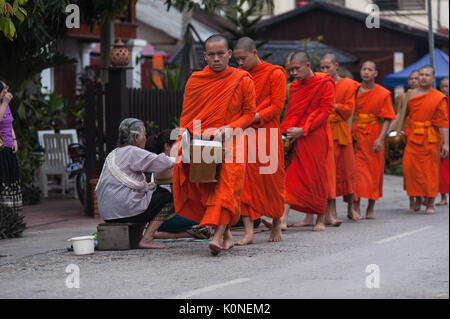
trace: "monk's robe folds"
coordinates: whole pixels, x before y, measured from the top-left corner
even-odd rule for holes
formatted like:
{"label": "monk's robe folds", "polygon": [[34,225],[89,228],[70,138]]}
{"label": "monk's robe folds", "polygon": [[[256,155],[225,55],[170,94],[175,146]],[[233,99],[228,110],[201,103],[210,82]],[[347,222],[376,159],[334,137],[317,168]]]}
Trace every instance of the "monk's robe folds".
{"label": "monk's robe folds", "polygon": [[[249,71],[253,78],[255,84],[256,98],[256,110],[259,114],[260,122],[252,125],[256,133],[254,139],[248,136],[249,144],[249,158],[256,159],[256,163],[252,160],[247,163],[244,186],[241,198],[241,216],[248,216],[253,220],[257,219],[264,215],[271,218],[282,218],[284,211],[285,185],[284,154],[281,132],[280,129],[280,115],[285,105],[287,75],[282,67],[263,62]],[[263,145],[265,147],[264,154],[273,156],[269,161],[276,161],[274,172],[269,174],[261,173],[261,169],[267,169],[275,164],[270,162],[263,164],[258,155],[258,148]],[[275,132],[274,141],[270,139],[271,129]],[[263,128],[266,130],[265,134],[259,134],[258,129]]]}
{"label": "monk's robe folds", "polygon": [[335,99],[338,109],[336,112],[335,108],[329,117],[329,122],[331,127],[333,138],[336,169],[336,196],[346,196],[354,193],[354,152],[350,130],[348,122],[352,116],[355,109],[356,94],[359,87],[359,83],[350,79],[344,78],[340,78],[336,84],[336,90]]}
{"label": "monk's robe folds", "polygon": [[[448,194],[449,192],[449,158],[448,156],[446,157],[441,159],[439,175],[439,193],[444,194]],[[449,105],[447,102],[447,116],[449,116]]]}
{"label": "monk's robe folds", "polygon": [[377,83],[373,89],[357,95],[355,110],[355,119],[352,129],[352,134],[356,141],[355,152],[355,199],[366,198],[373,200],[377,200],[382,197],[383,191],[384,165],[384,143],[381,151],[377,152],[374,151],[374,144],[381,132],[381,119],[393,120],[395,117],[391,97],[391,93]]}
{"label": "monk's robe folds", "polygon": [[447,110],[448,101],[447,97],[436,89],[432,89],[429,93],[418,96],[410,99],[408,103],[408,121],[407,142],[403,159],[403,165],[404,183],[408,196],[437,197],[439,189],[439,172],[441,143],[442,139],[439,128],[448,128],[449,123],[448,119]]}
{"label": "monk's robe folds", "polygon": [[335,85],[331,77],[322,73],[315,73],[314,77],[301,81],[294,81],[290,88],[288,106],[281,127],[283,134],[291,127],[300,127],[304,128],[304,134],[293,143],[293,159],[286,172],[286,203],[290,204],[292,209],[305,213],[316,214],[324,214],[327,206],[328,190],[327,158],[329,149],[328,117],[334,107],[335,91]]}
{"label": "monk's robe folds", "polygon": [[[213,72],[208,66],[203,70],[192,74],[186,86],[182,112],[180,120],[181,129],[187,128],[192,133],[194,132],[193,121],[200,120],[202,133],[213,128],[219,128],[227,125],[231,128],[237,128],[244,129],[252,123],[255,115],[255,91],[253,81],[249,74],[231,67],[220,73]],[[215,227],[219,225],[232,225],[238,222],[240,215],[240,198],[244,182],[245,170],[245,162],[236,159],[245,152],[244,136],[240,133],[232,143],[224,143],[230,147],[225,151],[233,156],[233,163],[222,163],[217,183],[190,183],[189,178],[190,165],[186,163],[177,163],[174,168],[173,181],[173,190],[175,210],[178,215],[200,223],[200,224]]]}

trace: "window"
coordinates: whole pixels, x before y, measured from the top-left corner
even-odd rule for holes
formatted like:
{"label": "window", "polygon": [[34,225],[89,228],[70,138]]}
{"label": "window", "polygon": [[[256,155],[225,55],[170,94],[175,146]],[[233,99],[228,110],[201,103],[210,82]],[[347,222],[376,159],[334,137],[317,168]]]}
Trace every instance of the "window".
{"label": "window", "polygon": [[425,10],[425,0],[373,0],[375,1],[373,2],[379,6],[381,11],[386,11],[407,10]]}

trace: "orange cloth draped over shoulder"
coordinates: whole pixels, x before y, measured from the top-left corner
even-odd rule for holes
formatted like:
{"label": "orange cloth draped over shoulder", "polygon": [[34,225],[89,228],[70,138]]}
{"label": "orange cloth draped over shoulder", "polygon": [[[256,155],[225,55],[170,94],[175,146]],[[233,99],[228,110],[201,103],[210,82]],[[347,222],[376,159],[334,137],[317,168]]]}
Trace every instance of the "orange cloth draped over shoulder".
{"label": "orange cloth draped over shoulder", "polygon": [[[271,218],[282,218],[284,211],[285,185],[284,152],[280,127],[280,115],[283,110],[286,96],[287,74],[282,67],[263,62],[249,71],[253,78],[255,84],[256,98],[256,110],[259,114],[260,122],[251,126],[255,132],[254,136],[248,136],[249,154],[249,159],[247,163],[244,186],[241,198],[241,216],[249,216],[251,220],[255,220],[264,215]],[[269,161],[263,164],[257,153],[262,151]],[[271,138],[271,130],[273,135]]]}
{"label": "orange cloth draped over shoulder", "polygon": [[[193,126],[193,121],[201,121],[201,129],[202,135],[207,129],[218,128],[228,125],[232,129],[240,128],[244,129],[252,123],[256,112],[254,83],[249,73],[230,67],[226,70],[218,73],[213,71],[208,66],[203,70],[192,74],[186,85],[182,114],[180,120],[181,132],[186,128],[192,133],[196,130]],[[238,154],[242,155],[245,150],[243,144],[243,133],[235,137],[234,143],[226,143],[234,149],[226,149],[226,152],[233,155],[233,162],[226,161],[222,163],[217,183],[191,183],[189,179],[190,163],[175,163],[173,178],[173,194],[176,213],[181,216],[200,223],[200,225],[215,227],[219,225],[232,225],[238,222],[240,215],[240,198],[243,186],[245,173],[245,161],[237,160]]]}
{"label": "orange cloth draped over shoulder", "polygon": [[[439,193],[444,194],[448,194],[449,192],[449,158],[448,156],[445,158],[441,158],[440,168],[439,175]],[[449,116],[449,105],[447,102],[447,116]]]}
{"label": "orange cloth draped over shoulder", "polygon": [[438,195],[439,187],[439,173],[441,142],[441,136],[439,128],[448,128],[449,124],[447,112],[448,98],[436,89],[432,89],[429,93],[418,96],[410,99],[408,103],[409,125],[407,132],[407,143],[404,154],[403,161],[403,167],[404,183],[408,196],[420,196],[433,198]]}
{"label": "orange cloth draped over shoulder", "polygon": [[315,73],[314,77],[301,81],[294,81],[290,88],[288,106],[281,127],[283,134],[291,127],[300,127],[304,128],[304,134],[293,143],[293,159],[286,171],[286,203],[290,204],[292,209],[309,214],[325,214],[328,197],[328,185],[327,162],[329,147],[328,117],[334,107],[335,91],[335,84],[331,77],[322,73]]}
{"label": "orange cloth draped over shoulder", "polygon": [[333,139],[336,168],[336,196],[346,196],[354,193],[354,153],[350,130],[348,122],[352,116],[355,109],[356,98],[356,94],[359,87],[359,83],[347,78],[340,78],[336,84],[336,92],[335,99],[338,109],[336,112],[335,108],[329,118],[329,122],[331,127]]}
{"label": "orange cloth draped over shoulder", "polygon": [[384,163],[384,145],[381,151],[377,152],[374,151],[374,144],[381,132],[381,119],[386,119],[390,120],[395,119],[395,115],[391,98],[391,93],[377,83],[373,89],[357,95],[355,110],[355,119],[352,129],[352,134],[356,140],[355,155],[355,200],[362,198],[367,198],[373,200],[378,200],[383,195]]}

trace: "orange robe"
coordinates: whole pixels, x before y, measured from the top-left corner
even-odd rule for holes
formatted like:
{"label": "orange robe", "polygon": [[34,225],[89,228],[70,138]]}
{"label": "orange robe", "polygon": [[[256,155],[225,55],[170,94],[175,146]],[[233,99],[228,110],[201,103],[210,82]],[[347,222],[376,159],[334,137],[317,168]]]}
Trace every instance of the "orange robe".
{"label": "orange robe", "polygon": [[377,83],[373,89],[357,95],[355,110],[356,117],[352,129],[352,134],[356,141],[355,156],[355,199],[366,198],[373,200],[377,200],[382,197],[383,191],[384,165],[384,145],[381,151],[377,152],[374,151],[374,143],[381,133],[381,119],[395,119],[395,114],[393,108],[391,97],[391,93]]}
{"label": "orange robe", "polygon": [[[448,194],[449,192],[449,158],[448,156],[445,158],[441,158],[439,174],[439,193],[444,194]],[[449,118],[449,105],[447,102],[447,118]]]}
{"label": "orange robe", "polygon": [[336,166],[335,155],[334,150],[333,137],[330,124],[328,122],[327,125],[328,143],[329,147],[327,159],[327,166],[328,188],[328,199],[336,199]]}
{"label": "orange robe", "polygon": [[336,196],[346,196],[354,193],[354,151],[348,121],[352,116],[355,108],[356,94],[359,87],[359,83],[347,78],[340,78],[336,84],[336,91],[335,100],[339,111],[334,110],[329,117],[329,121],[331,128],[333,137],[335,161],[336,165]]}
{"label": "orange robe", "polygon": [[[180,127],[189,129],[192,137],[194,120],[201,120],[202,134],[206,129],[219,128],[227,125],[231,128],[239,128],[244,129],[252,123],[256,112],[255,103],[255,92],[253,80],[249,74],[231,67],[220,73],[213,72],[208,66],[203,70],[192,74],[186,86],[182,112],[180,120]],[[189,178],[190,164],[180,162],[175,165],[173,177],[173,194],[176,213],[181,216],[208,226],[215,227],[219,225],[232,225],[238,222],[240,215],[240,198],[244,181],[245,171],[245,163],[237,160],[237,154],[246,150],[237,148],[244,137],[242,134],[231,144],[234,149],[225,150],[233,155],[233,163],[222,162],[217,183],[190,183]]]}
{"label": "orange robe", "polygon": [[[249,71],[253,78],[255,84],[256,98],[256,110],[259,114],[260,122],[252,125],[256,135],[255,139],[256,145],[249,145],[249,149],[256,152],[256,154],[252,154],[256,160],[256,163],[247,162],[244,187],[241,198],[241,216],[249,216],[251,220],[255,220],[264,215],[271,218],[282,218],[284,211],[285,185],[284,152],[282,138],[280,128],[280,115],[284,108],[286,93],[287,74],[282,67],[263,62]],[[261,174],[261,167],[269,168],[270,162],[263,165],[258,157],[258,149],[262,144],[265,148],[264,154],[270,155],[273,151],[275,157],[269,161],[276,161],[276,168],[274,173],[270,174]],[[271,130],[275,129],[277,145],[271,142],[270,136]],[[266,130],[265,134],[259,134],[258,129],[263,128]]]}
{"label": "orange robe", "polygon": [[448,128],[449,124],[447,113],[447,97],[436,89],[432,89],[429,93],[418,96],[409,100],[408,105],[409,123],[407,133],[407,143],[404,154],[403,161],[403,170],[405,186],[408,196],[420,196],[433,198],[438,195],[439,187],[439,173],[441,142],[441,137],[439,128]]}
{"label": "orange robe", "polygon": [[335,96],[335,86],[331,77],[322,73],[317,73],[312,77],[300,82],[295,80],[290,87],[288,107],[281,126],[282,132],[286,132],[290,127],[302,127],[305,133],[293,143],[293,159],[286,172],[286,203],[290,204],[292,209],[309,214],[325,214],[329,190],[328,185],[327,162],[329,148],[328,117],[333,108]]}

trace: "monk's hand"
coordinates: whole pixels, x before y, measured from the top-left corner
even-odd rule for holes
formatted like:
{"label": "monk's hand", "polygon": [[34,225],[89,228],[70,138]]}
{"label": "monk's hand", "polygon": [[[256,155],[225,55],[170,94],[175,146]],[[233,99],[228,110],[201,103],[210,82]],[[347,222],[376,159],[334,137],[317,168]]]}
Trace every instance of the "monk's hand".
{"label": "monk's hand", "polygon": [[441,152],[441,158],[447,158],[449,155],[449,145],[444,144],[442,147]]}
{"label": "monk's hand", "polygon": [[287,138],[291,140],[291,142],[293,142],[300,137],[303,136],[304,131],[303,128],[300,128],[295,127],[288,129],[286,132]]}
{"label": "monk's hand", "polygon": [[377,139],[374,144],[374,152],[380,152],[382,150],[383,144],[383,140],[381,139]]}

